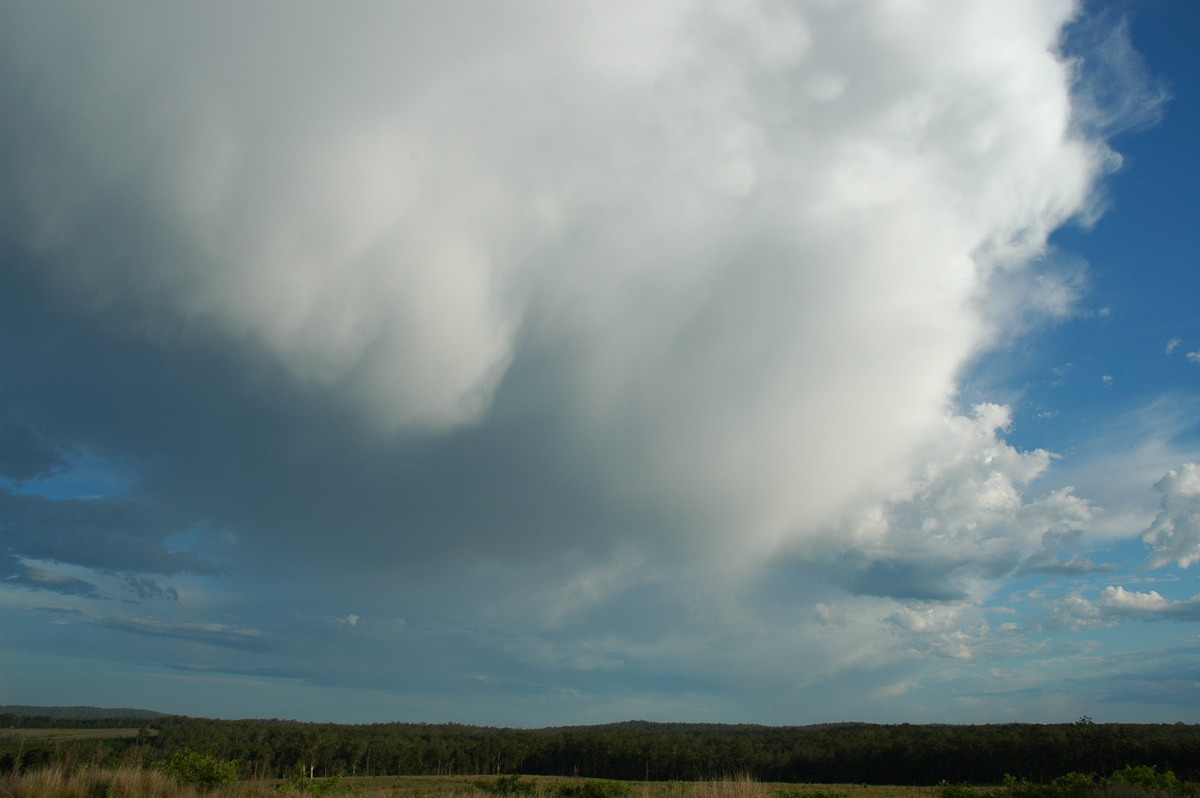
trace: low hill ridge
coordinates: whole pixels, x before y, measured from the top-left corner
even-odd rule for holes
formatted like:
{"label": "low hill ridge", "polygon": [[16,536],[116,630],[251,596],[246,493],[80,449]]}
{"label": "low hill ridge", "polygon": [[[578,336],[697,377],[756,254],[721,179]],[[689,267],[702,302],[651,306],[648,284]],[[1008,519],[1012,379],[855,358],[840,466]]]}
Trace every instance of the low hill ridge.
{"label": "low hill ridge", "polygon": [[166,714],[150,710],[130,708],[106,708],[90,706],[40,706],[18,705],[0,705],[0,714],[6,714],[29,717],[40,717],[60,719],[74,719],[89,720],[111,718],[139,718],[150,719],[167,717]]}

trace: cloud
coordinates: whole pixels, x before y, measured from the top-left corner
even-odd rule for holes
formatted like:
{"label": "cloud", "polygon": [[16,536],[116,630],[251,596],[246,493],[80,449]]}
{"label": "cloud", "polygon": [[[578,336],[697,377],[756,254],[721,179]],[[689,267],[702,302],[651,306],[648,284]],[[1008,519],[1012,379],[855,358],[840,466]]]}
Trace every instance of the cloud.
{"label": "cloud", "polygon": [[[10,419],[2,473],[31,492],[0,492],[0,522],[14,558],[42,558],[124,577],[150,618],[96,617],[93,628],[221,646],[231,669],[304,675],[319,684],[459,686],[467,681],[617,696],[620,676],[648,696],[673,680],[778,706],[762,685],[794,685],[797,661],[818,678],[884,668],[919,651],[965,659],[986,635],[974,607],[1008,574],[1092,569],[1082,554],[1059,554],[1098,511],[1070,489],[1037,490],[1054,457],[1005,443],[1010,411],[994,403],[958,410],[958,378],[982,351],[1065,315],[1083,289],[1081,265],[1046,256],[1048,233],[1091,207],[1112,155],[1102,137],[1115,126],[1111,100],[1084,84],[1088,65],[1060,54],[1060,34],[1077,10],[1066,0],[998,0],[898,13],[895,4],[509,3],[503,9],[451,3],[173,7],[126,0],[57,13],[32,5],[12,11],[0,49],[0,99],[14,121],[0,129],[0,382]],[[113,495],[64,501],[36,491],[82,450],[129,476]],[[286,642],[310,628],[357,654],[336,664]],[[1117,32],[1105,73],[1138,74]],[[199,617],[232,604],[247,620],[213,623]],[[178,592],[145,576],[187,578]],[[812,607],[848,620],[835,630]]]}
{"label": "cloud", "polygon": [[125,587],[143,600],[152,599],[160,599],[178,602],[179,598],[178,592],[174,587],[160,585],[153,580],[146,578],[139,578],[128,575],[125,579]]}
{"label": "cloud", "polygon": [[1027,557],[1018,570],[1017,574],[1045,574],[1069,576],[1077,576],[1092,573],[1104,573],[1114,571],[1116,566],[1109,564],[1096,564],[1091,560],[1076,553],[1064,560],[1059,557],[1059,549],[1078,544],[1082,536],[1082,529],[1049,529],[1042,535],[1043,548]]}
{"label": "cloud", "polygon": [[55,500],[35,495],[16,494],[0,488],[0,525],[5,533],[5,545],[19,556],[86,566],[102,570],[126,570],[170,574],[185,572],[215,574],[219,569],[192,553],[169,550],[164,541],[179,530],[179,521],[148,501],[123,497],[63,500]]}
{"label": "cloud", "polygon": [[29,565],[12,555],[0,553],[0,584],[18,586],[31,589],[49,590],[69,595],[95,595],[98,591],[95,584],[51,570]]}
{"label": "cloud", "polygon": [[1174,338],[1167,342],[1165,349],[1165,353],[1169,355],[1183,342],[1178,338]]}
{"label": "cloud", "polygon": [[1064,48],[1067,52],[1087,52],[1085,68],[1079,71],[1075,87],[1076,106],[1075,123],[1085,128],[1107,135],[1153,126],[1161,120],[1172,93],[1164,81],[1152,76],[1142,56],[1133,48],[1129,31],[1130,18],[1117,15],[1116,7],[1107,7],[1077,17],[1076,22],[1066,28]]}
{"label": "cloud", "polygon": [[1097,599],[1092,600],[1080,595],[1072,595],[1058,602],[1055,608],[1054,623],[1062,623],[1077,628],[1096,628],[1114,626],[1128,620],[1171,620],[1191,622],[1200,621],[1200,595],[1186,600],[1169,599],[1154,589],[1147,592],[1130,591],[1121,586],[1110,585],[1102,589]]}
{"label": "cloud", "polygon": [[1162,495],[1160,511],[1149,528],[1142,534],[1143,540],[1153,549],[1148,561],[1149,567],[1158,568],[1174,562],[1185,568],[1200,559],[1200,468],[1195,463],[1187,462],[1177,469],[1170,471],[1155,484],[1155,490]]}
{"label": "cloud", "polygon": [[[605,536],[643,538],[645,529],[688,546],[767,554],[782,538],[826,527],[859,494],[881,484],[942,425],[960,367],[1046,291],[1016,279],[1052,229],[1082,208],[1102,167],[1104,145],[1071,129],[1073,69],[1052,51],[1071,4],[997,3],[931,17],[897,18],[887,7],[787,9],[749,3],[730,16],[700,4],[549,11],[532,7],[461,18],[441,8],[375,10],[351,25],[338,9],[302,16],[258,7],[231,31],[216,8],[175,13],[130,2],[48,21],[31,9],[17,16],[12,31],[44,30],[43,46],[12,45],[4,90],[17,103],[31,79],[45,101],[7,133],[11,245],[47,265],[38,278],[18,267],[35,300],[105,332],[101,350],[78,339],[107,395],[68,423],[61,398],[37,414],[44,433],[102,435],[131,405],[155,422],[103,440],[150,464],[170,439],[170,469],[147,475],[152,491],[255,546],[321,563],[405,560],[399,549],[523,552],[552,538],[567,548]],[[81,351],[59,349],[19,366],[37,376],[55,356],[75,363]],[[306,66],[316,50],[347,54],[332,72]],[[43,400],[61,373],[22,388],[25,404]],[[324,531],[338,527],[340,554]]]}
{"label": "cloud", "polygon": [[[800,546],[790,554],[802,570],[812,569],[839,580],[851,593],[909,599],[960,601],[986,590],[984,585],[1016,572],[1037,568],[1066,568],[1053,554],[1063,544],[1078,538],[1080,527],[1089,524],[1098,510],[1065,487],[1033,500],[1025,498],[1026,487],[1049,469],[1052,455],[1044,451],[1020,452],[997,436],[1010,423],[1008,408],[980,404],[971,417],[949,417],[939,436],[913,459],[920,465],[893,487],[893,495],[880,503],[862,503],[815,547]],[[1070,568],[1078,569],[1085,564],[1076,559]]]}
{"label": "cloud", "polygon": [[45,479],[69,467],[68,463],[59,452],[40,438],[36,432],[26,425],[0,419],[0,478],[8,479],[19,485],[27,481]]}
{"label": "cloud", "polygon": [[88,623],[108,629],[144,635],[169,637],[221,647],[256,649],[263,647],[263,633],[257,629],[207,622],[165,621],[154,619],[120,616],[98,616],[90,619]]}

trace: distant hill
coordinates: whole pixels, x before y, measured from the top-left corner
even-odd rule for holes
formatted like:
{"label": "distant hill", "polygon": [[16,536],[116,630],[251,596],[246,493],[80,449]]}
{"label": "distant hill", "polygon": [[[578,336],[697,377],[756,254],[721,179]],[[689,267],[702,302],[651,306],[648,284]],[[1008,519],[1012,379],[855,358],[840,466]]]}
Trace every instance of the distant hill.
{"label": "distant hill", "polygon": [[0,705],[0,714],[63,719],[78,719],[89,720],[111,718],[132,718],[151,719],[167,717],[166,714],[149,710],[129,708],[106,708],[87,706],[52,706]]}

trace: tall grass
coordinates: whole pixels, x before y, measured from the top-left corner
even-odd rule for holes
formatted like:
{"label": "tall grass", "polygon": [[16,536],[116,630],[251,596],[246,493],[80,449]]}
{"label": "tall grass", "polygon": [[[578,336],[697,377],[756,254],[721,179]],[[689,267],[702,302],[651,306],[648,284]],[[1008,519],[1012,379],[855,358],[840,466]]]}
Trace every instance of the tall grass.
{"label": "tall grass", "polygon": [[203,793],[188,785],[182,785],[175,779],[159,770],[136,768],[85,769],[74,771],[60,766],[0,776],[0,795],[4,798],[252,798],[278,794],[268,789],[245,785],[236,785]]}
{"label": "tall grass", "polygon": [[[375,777],[244,781],[221,785],[206,791],[161,770],[134,766],[109,768],[57,766],[0,775],[0,798],[938,798],[934,788],[869,788],[863,785],[768,785],[743,776],[708,782],[666,782],[648,783],[532,777],[502,777],[492,780],[449,779],[413,780],[402,777]],[[1113,795],[1087,798],[1163,798],[1155,795]],[[984,792],[976,798],[994,798]],[[1003,798],[1023,798],[1011,795]]]}

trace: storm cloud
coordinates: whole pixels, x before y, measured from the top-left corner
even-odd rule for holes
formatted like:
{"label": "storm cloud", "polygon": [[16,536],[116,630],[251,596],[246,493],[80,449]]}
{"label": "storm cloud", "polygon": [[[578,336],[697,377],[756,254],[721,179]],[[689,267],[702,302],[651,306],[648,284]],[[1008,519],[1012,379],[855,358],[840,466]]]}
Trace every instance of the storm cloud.
{"label": "storm cloud", "polygon": [[[618,692],[614,672],[650,696],[669,675],[723,696],[789,681],[782,666],[846,608],[857,618],[800,656],[816,675],[859,662],[852,636],[888,634],[944,651],[969,649],[961,617],[1019,568],[1081,572],[1049,551],[1097,512],[1070,489],[1034,490],[1052,455],[1007,446],[1008,410],[995,404],[961,407],[959,378],[982,352],[1070,312],[1079,290],[1078,270],[1048,256],[1047,236],[1069,220],[1095,217],[1098,184],[1117,162],[1103,136],[1163,102],[1115,38],[1105,68],[1129,77],[1128,109],[1088,88],[1081,60],[1062,53],[1062,32],[1079,11],[1067,0],[989,0],[971,3],[575,3],[211,3],[187,7],[123,0],[10,9],[0,58],[0,191],[2,436],[0,518],[11,574],[28,583],[27,559],[126,575],[113,589],[160,601],[141,618],[93,617],[107,631],[238,648],[239,660],[177,666],[294,674],[328,685],[340,670],[288,649],[283,611],[356,622],[313,626],[462,675],[479,671],[512,688]],[[96,496],[60,493],[85,458],[128,476],[120,487]],[[384,689],[391,665],[386,654],[359,663],[345,682]],[[795,611],[804,617],[773,645],[748,630]],[[1156,550],[1178,559],[1174,538],[1154,532]],[[168,589],[141,574],[178,576]]]}

